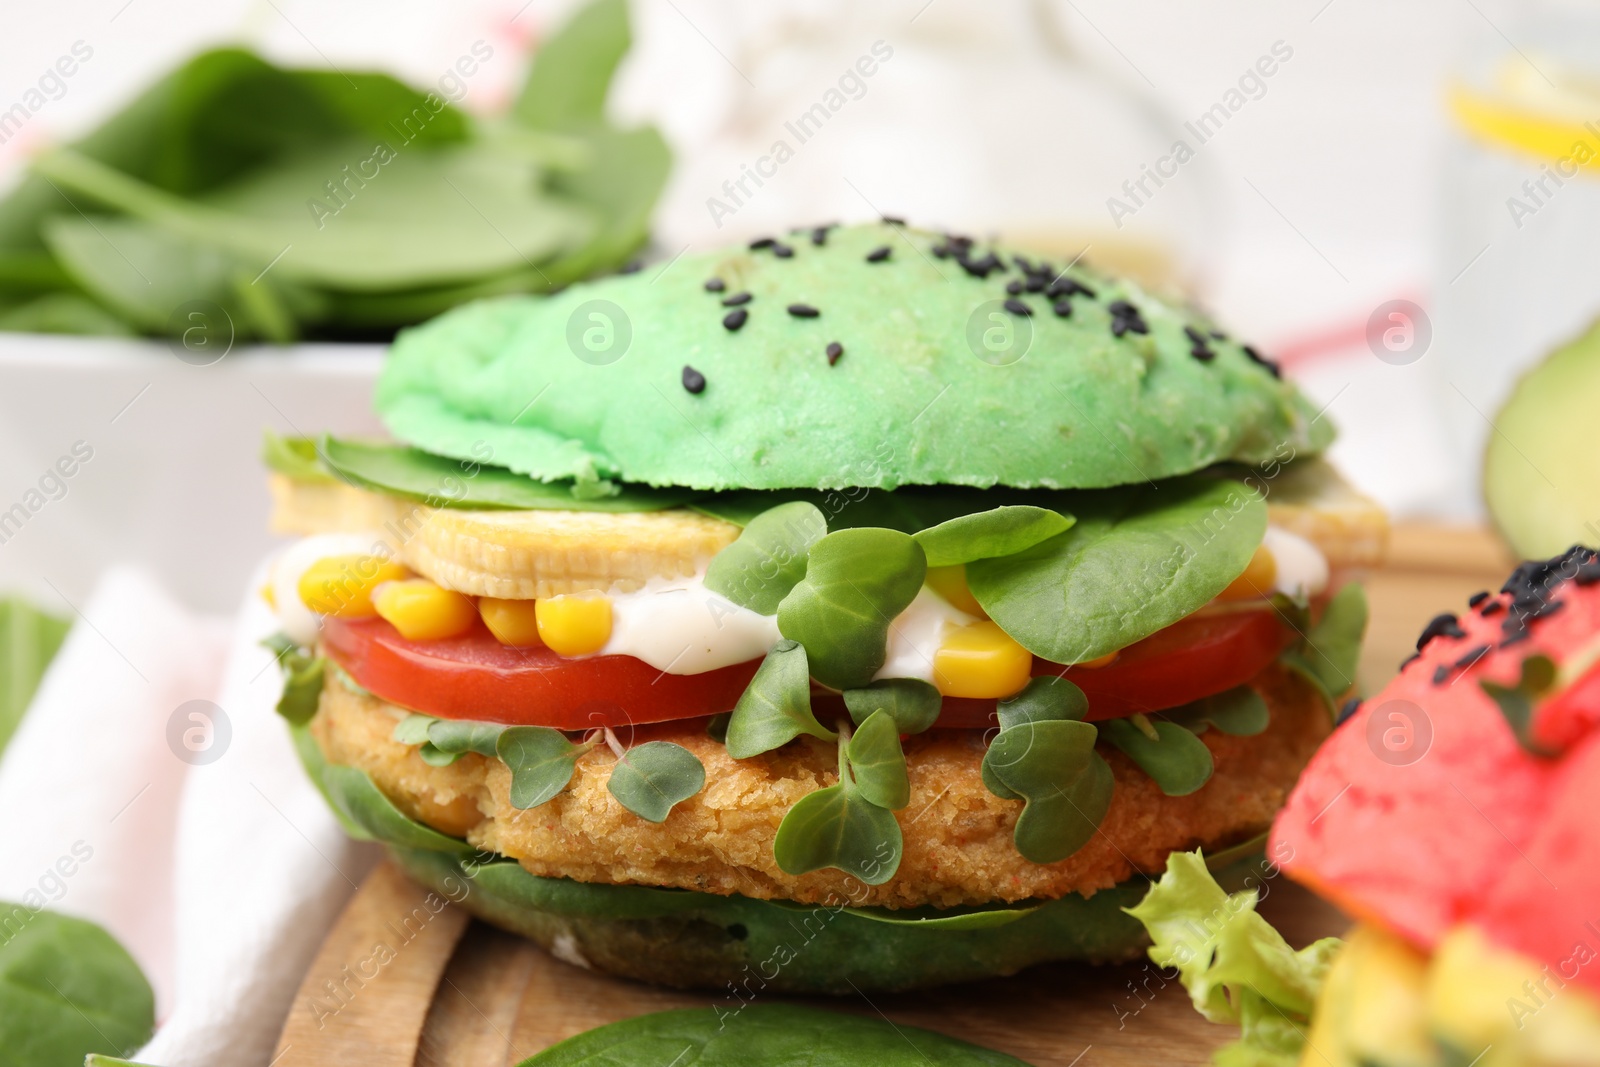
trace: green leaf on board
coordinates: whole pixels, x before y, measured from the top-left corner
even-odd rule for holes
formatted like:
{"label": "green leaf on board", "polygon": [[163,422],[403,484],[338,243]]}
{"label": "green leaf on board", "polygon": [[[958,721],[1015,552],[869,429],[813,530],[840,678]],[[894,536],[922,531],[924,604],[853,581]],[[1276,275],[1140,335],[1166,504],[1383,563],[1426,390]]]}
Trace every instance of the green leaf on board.
{"label": "green leaf on board", "polygon": [[1023,551],[1065,531],[1073,525],[1073,519],[1053,510],[1027,505],[1009,505],[950,519],[916,533],[914,537],[924,550],[929,568],[963,564],[979,559],[1007,556]]}
{"label": "green leaf on board", "polygon": [[0,599],[0,752],[4,749],[20,723],[48,667],[66,638],[70,625],[68,621],[46,613],[19,597]]}
{"label": "green leaf on board", "polygon": [[1114,782],[1110,767],[1094,749],[1097,733],[1095,725],[1073,720],[1026,721],[1001,730],[990,744],[982,763],[982,777],[993,793],[1007,799],[1024,798],[1026,804],[1013,830],[1014,843],[1024,858],[1037,863],[1052,863],[1072,855],[1093,836],[1110,805]]}
{"label": "green leaf on board", "polygon": [[906,760],[900,741],[900,732],[895,720],[887,711],[879,710],[869,715],[848,742],[847,756],[855,785],[866,800],[882,808],[898,811],[909,803],[910,794]]}
{"label": "green leaf on board", "polygon": [[504,729],[497,738],[496,755],[511,769],[512,781],[509,799],[514,808],[525,810],[545,803],[567,788],[575,769],[576,759],[593,744],[574,744],[559,731],[551,728],[531,726],[512,726]]}
{"label": "green leaf on board", "polygon": [[518,1067],[598,1067],[603,1064],[693,1064],[697,1067],[842,1067],[868,1063],[878,1067],[1027,1067],[1021,1060],[930,1031],[867,1017],[787,1004],[752,1004],[737,1011],[735,1020],[718,1008],[684,1009],[646,1014],[590,1030],[552,1046],[521,1063]]}
{"label": "green leaf on board", "polygon": [[810,793],[795,804],[781,821],[773,843],[774,857],[780,869],[792,875],[830,867],[838,869],[869,885],[879,885],[892,878],[900,863],[903,845],[902,833],[892,811],[872,802],[860,789],[851,774],[846,744],[839,744],[839,783]]}
{"label": "green leaf on board", "polygon": [[828,531],[821,511],[808,502],[795,501],[774,507],[752,519],[736,540],[723,549],[711,561],[704,580],[707,588],[734,603],[763,615],[775,615],[781,602],[806,573],[808,552]]}
{"label": "green leaf on board", "polygon": [[1158,721],[1150,724],[1157,736],[1153,739],[1132,722],[1124,719],[1113,719],[1098,724],[1101,737],[1124,753],[1169,796],[1187,796],[1206,784],[1213,772],[1213,761],[1209,748],[1190,730],[1174,722]]}
{"label": "green leaf on board", "polygon": [[909,605],[922,586],[926,568],[922,550],[909,535],[883,528],[856,528],[830,533],[811,547],[805,577],[785,596],[776,613],[781,634],[805,646],[813,676],[825,685],[842,690],[868,685],[885,661],[889,622]]}
{"label": "green leaf on board", "polygon": [[607,789],[629,811],[653,823],[662,823],[676,804],[693,796],[703,788],[705,781],[704,767],[696,756],[684,747],[667,741],[652,741],[628,749],[613,767]]}
{"label": "green leaf on board", "polygon": [[[152,988],[132,956],[107,931],[92,922],[47,911],[40,904],[0,902],[0,926],[6,933],[0,944],[0,1062],[31,1067],[79,1067],[89,1054],[117,1054],[141,1047],[154,1032],[155,1008]],[[73,848],[78,860],[89,858],[77,850],[85,846],[81,841]]]}
{"label": "green leaf on board", "polygon": [[1327,937],[1297,951],[1255,910],[1259,895],[1253,890],[1229,894],[1217,885],[1199,851],[1170,853],[1165,872],[1138,906],[1124,910],[1145,925],[1151,939],[1150,959],[1162,968],[1175,968],[1196,1009],[1211,1022],[1240,1024],[1243,1032],[1241,1040],[1219,1051],[1220,1063],[1294,1065],[1319,991],[1342,941]]}
{"label": "green leaf on board", "polygon": [[782,746],[802,734],[827,740],[837,736],[815,719],[810,703],[811,678],[806,649],[795,641],[779,641],[767,655],[733,709],[725,733],[726,750],[734,759],[746,759]]}
{"label": "green leaf on board", "polygon": [[1073,494],[1075,523],[1070,529],[1011,556],[968,562],[967,579],[972,593],[997,625],[1030,651],[1053,662],[1071,664],[1094,659],[1127,646],[1187,616],[1212,599],[1244,571],[1264,535],[1267,520],[1266,503],[1256,492],[1235,481],[1193,476],[1156,484]]}
{"label": "green leaf on board", "polygon": [[1270,712],[1265,700],[1247,684],[1193,701],[1188,704],[1160,712],[1161,717],[1186,728],[1196,734],[1203,734],[1208,727],[1214,727],[1222,733],[1232,736],[1257,736],[1265,730],[1270,722]]}
{"label": "green leaf on board", "polygon": [[609,495],[578,495],[571,483],[545,483],[484,462],[450,459],[405,446],[344,440],[326,436],[320,441],[319,455],[336,476],[353,485],[437,507],[476,509],[549,509],[617,512],[652,511],[675,506],[694,494],[690,491],[609,485]]}
{"label": "green leaf on board", "polygon": [[889,678],[872,682],[865,686],[843,691],[842,698],[855,723],[860,726],[876,711],[885,711],[894,721],[900,734],[915,734],[923,732],[935,724],[942,706],[942,697],[937,688],[929,682],[913,678]]}

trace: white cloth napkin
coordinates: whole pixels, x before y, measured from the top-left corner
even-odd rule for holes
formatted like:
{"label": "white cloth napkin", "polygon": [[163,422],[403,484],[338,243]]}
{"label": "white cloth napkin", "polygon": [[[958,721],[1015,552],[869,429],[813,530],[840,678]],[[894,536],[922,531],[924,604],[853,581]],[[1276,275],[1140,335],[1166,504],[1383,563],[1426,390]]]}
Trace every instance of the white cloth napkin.
{"label": "white cloth napkin", "polygon": [[124,1054],[161,1067],[211,1067],[216,1064],[267,1065],[296,988],[329,926],[375,859],[375,849],[348,841],[298,764],[283,723],[273,712],[281,682],[271,654],[258,643],[276,627],[265,605],[250,594],[231,629],[224,620],[190,614],[141,571],[109,570],[86,603],[0,766],[0,900],[44,899],[48,907],[102,924],[134,955],[156,990],[158,1031],[147,1047]]}

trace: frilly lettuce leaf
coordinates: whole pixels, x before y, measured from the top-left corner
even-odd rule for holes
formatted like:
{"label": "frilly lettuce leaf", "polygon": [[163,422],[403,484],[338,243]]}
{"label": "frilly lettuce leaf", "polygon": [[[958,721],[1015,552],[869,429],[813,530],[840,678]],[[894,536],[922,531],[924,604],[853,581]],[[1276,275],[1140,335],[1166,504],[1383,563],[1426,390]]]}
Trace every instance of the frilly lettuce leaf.
{"label": "frilly lettuce leaf", "polygon": [[1311,1012],[1331,961],[1344,942],[1337,938],[1324,938],[1296,952],[1255,909],[1259,896],[1254,890],[1227,894],[1215,881],[1198,851],[1169,854],[1166,871],[1137,907],[1124,910],[1144,924],[1153,942],[1148,954],[1157,965],[1176,969],[1197,1010],[1211,1022],[1240,1024],[1242,1039],[1218,1051],[1213,1062],[1219,1067],[1291,1067],[1298,1062]]}

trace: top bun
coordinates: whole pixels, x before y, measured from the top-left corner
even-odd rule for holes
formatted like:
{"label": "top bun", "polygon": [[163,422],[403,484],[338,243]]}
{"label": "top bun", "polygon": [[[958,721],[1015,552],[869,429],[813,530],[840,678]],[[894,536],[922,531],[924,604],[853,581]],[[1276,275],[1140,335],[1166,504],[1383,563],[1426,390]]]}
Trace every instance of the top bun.
{"label": "top bun", "polygon": [[1130,281],[885,222],[819,230],[695,255],[539,298],[507,297],[464,306],[399,336],[377,387],[377,410],[394,436],[432,453],[502,465],[541,480],[622,481],[703,489],[893,487],[912,484],[1081,488],[1148,482],[1230,460],[1256,465],[1323,450],[1333,428],[1253,350],[1223,337],[1201,315],[1151,296]]}

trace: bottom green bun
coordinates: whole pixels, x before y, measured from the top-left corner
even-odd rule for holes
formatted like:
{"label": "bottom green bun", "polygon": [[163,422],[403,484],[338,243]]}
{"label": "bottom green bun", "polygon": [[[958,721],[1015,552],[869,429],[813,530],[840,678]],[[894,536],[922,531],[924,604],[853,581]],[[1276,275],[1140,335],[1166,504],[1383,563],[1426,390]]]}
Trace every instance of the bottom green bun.
{"label": "bottom green bun", "polygon": [[[729,990],[732,1007],[760,992],[844,994],[859,991],[905,990],[1011,974],[1031,965],[1053,961],[1118,962],[1138,957],[1149,942],[1140,924],[1121,910],[1139,904],[1151,884],[1141,876],[1087,898],[1076,895],[1017,908],[962,911],[952,915],[788,903],[647,887],[592,884],[538,877],[506,859],[483,864],[437,851],[391,846],[389,851],[412,878],[488,922],[527,937],[569,963],[658,985]],[[1259,855],[1236,860],[1216,873],[1221,883],[1237,889],[1259,863]]]}

